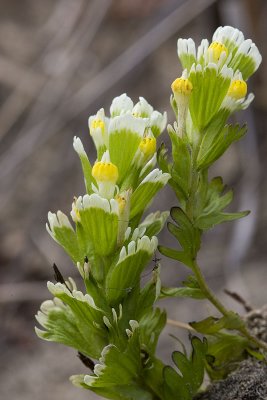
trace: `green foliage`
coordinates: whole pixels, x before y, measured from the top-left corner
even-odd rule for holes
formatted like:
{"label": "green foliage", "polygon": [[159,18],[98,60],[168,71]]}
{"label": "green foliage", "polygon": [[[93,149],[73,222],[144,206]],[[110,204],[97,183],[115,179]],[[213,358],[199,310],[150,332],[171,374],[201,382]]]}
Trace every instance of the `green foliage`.
{"label": "green foliage", "polygon": [[231,334],[224,332],[219,332],[214,335],[208,337],[208,352],[209,356],[207,360],[206,368],[209,375],[212,379],[216,380],[225,378],[230,372],[236,368],[239,362],[247,357],[247,351],[249,347],[250,343],[248,339],[244,337],[237,334]]}
{"label": "green foliage", "polygon": [[233,194],[231,190],[223,194],[225,187],[221,177],[217,177],[213,178],[206,188],[202,199],[202,203],[198,211],[198,215],[195,221],[195,226],[202,230],[206,230],[211,228],[215,225],[220,223],[237,219],[247,216],[249,212],[247,211],[235,213],[227,213],[223,211],[231,202],[233,198]]}
{"label": "green foliage", "polygon": [[171,139],[172,145],[172,158],[173,164],[171,165],[170,170],[172,177],[172,185],[180,201],[184,202],[188,200],[190,189],[190,179],[192,166],[191,159],[191,152],[189,144],[185,139],[180,138],[177,134],[173,129],[169,128],[168,131]]}
{"label": "green foliage", "polygon": [[208,348],[206,339],[201,340],[197,337],[191,337],[192,352],[190,358],[187,358],[186,354],[176,351],[172,355],[173,362],[180,372],[178,374],[173,367],[167,366],[163,369],[164,383],[164,392],[166,400],[177,398],[185,400],[191,400],[200,387],[203,381],[205,366],[205,360]]}
{"label": "green foliage", "polygon": [[[197,169],[204,169],[208,167],[214,163],[228,148],[232,143],[238,140],[244,136],[247,129],[246,125],[240,127],[238,124],[234,125],[226,125],[222,128],[214,125],[218,124],[217,120],[215,124],[211,122],[205,131],[201,143],[197,159]],[[221,120],[221,114],[220,117]]]}

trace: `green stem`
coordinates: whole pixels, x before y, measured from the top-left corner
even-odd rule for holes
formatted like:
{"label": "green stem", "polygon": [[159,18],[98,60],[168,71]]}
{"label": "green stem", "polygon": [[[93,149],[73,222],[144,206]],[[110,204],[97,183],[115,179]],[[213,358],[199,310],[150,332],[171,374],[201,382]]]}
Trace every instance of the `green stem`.
{"label": "green stem", "polygon": [[208,300],[214,305],[217,310],[219,310],[222,315],[226,316],[228,315],[228,311],[223,305],[213,292],[208,286],[202,273],[196,261],[193,261],[193,270],[198,282],[199,286],[201,290],[205,295]]}
{"label": "green stem", "polygon": [[[209,287],[208,286],[202,273],[196,261],[193,261],[193,270],[198,282],[200,288],[207,298],[223,316],[229,316],[230,313],[232,313],[231,311],[226,309],[224,306]],[[250,333],[246,327],[243,327],[237,330],[258,347],[263,349],[267,352],[267,344],[258,339],[252,335]]]}

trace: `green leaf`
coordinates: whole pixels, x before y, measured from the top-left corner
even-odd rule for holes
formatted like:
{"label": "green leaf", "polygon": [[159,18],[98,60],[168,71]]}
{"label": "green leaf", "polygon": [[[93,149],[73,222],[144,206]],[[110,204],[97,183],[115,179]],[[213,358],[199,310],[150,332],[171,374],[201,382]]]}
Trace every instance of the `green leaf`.
{"label": "green leaf", "polygon": [[173,297],[186,297],[196,299],[205,299],[205,296],[200,289],[185,287],[172,288],[168,288],[162,287],[161,292],[160,298]]}
{"label": "green leaf", "polygon": [[203,334],[214,334],[218,332],[223,329],[236,330],[238,330],[244,327],[245,327],[244,321],[241,318],[237,313],[230,311],[229,311],[227,315],[219,319],[211,316],[201,321],[197,322],[191,322],[190,325],[197,331]]}
{"label": "green leaf", "polygon": [[74,386],[92,391],[98,395],[104,398],[115,400],[153,400],[152,394],[145,390],[141,388],[139,384],[132,383],[126,386],[117,385],[110,387],[90,387],[86,385],[84,381],[85,375],[74,375],[69,378]]}
{"label": "green leaf", "polygon": [[82,262],[84,259],[85,254],[81,250],[77,236],[74,230],[67,227],[68,226],[63,226],[59,227],[55,226],[53,230],[54,232],[54,237],[59,244],[63,247],[66,252],[71,258],[75,264],[78,262]]}
{"label": "green leaf", "polygon": [[170,223],[167,225],[169,230],[176,238],[184,250],[185,253],[191,255],[191,259],[194,258],[198,251],[200,246],[200,229],[194,227],[189,219],[182,209],[178,207],[173,207],[171,210],[171,216],[178,226],[176,226]]}
{"label": "green leaf", "polygon": [[[58,283],[54,286],[51,282],[49,288],[57,298],[44,302],[41,306],[41,311],[38,312],[36,319],[45,330],[41,330],[36,327],[36,332],[39,337],[45,340],[61,343],[74,348],[86,355],[95,358],[99,358],[101,351],[107,342],[107,337],[104,329],[102,320],[103,316],[103,312],[95,307],[89,304],[91,300],[88,295],[83,296],[81,292],[74,291],[76,297],[72,296],[71,292],[68,291],[64,285]],[[95,323],[96,321],[100,328],[96,327]]]}
{"label": "green leaf", "polygon": [[235,369],[240,361],[246,358],[246,352],[249,347],[249,340],[242,336],[238,335],[219,332],[214,336],[208,336],[208,353],[211,357],[207,358],[207,362],[206,367],[208,373],[211,379],[222,379],[226,377],[229,373]]}
{"label": "green leaf", "polygon": [[228,148],[232,143],[238,140],[244,136],[247,130],[246,125],[240,127],[238,124],[234,125],[227,125],[222,129],[217,132],[212,125],[208,127],[203,137],[197,159],[197,165],[198,169],[203,169],[208,167],[218,159]]}
{"label": "green leaf", "polygon": [[184,264],[190,268],[192,268],[192,257],[188,254],[183,251],[179,251],[163,246],[158,246],[158,251],[159,249],[160,253],[168,257],[176,260]]}
{"label": "green leaf", "polygon": [[172,153],[173,165],[171,169],[172,183],[180,200],[186,201],[188,199],[190,186],[191,166],[191,159],[190,148],[188,143],[186,137],[182,138],[177,135],[177,133],[169,129],[169,135],[171,139],[172,143]]}
{"label": "green leaf", "polygon": [[108,300],[111,304],[115,304],[119,302],[127,295],[128,291],[130,291],[136,286],[139,281],[141,273],[151,258],[153,253],[152,247],[150,252],[143,249],[137,249],[133,254],[127,255],[124,259],[120,260],[111,267],[108,273],[106,281],[106,293]]}
{"label": "green leaf", "polygon": [[216,213],[208,215],[208,216],[199,217],[196,222],[196,227],[197,225],[199,229],[206,230],[211,228],[215,225],[220,223],[234,220],[242,218],[246,216],[251,212],[249,211],[242,211],[244,212],[230,213],[220,213],[216,214]]}
{"label": "green leaf", "polygon": [[167,158],[167,154],[168,150],[163,142],[162,142],[160,146],[157,151],[157,161],[160,168],[163,172],[168,173],[169,171],[169,166]]}
{"label": "green leaf", "polygon": [[184,353],[176,351],[172,354],[173,361],[179,370],[180,374],[176,373],[174,369],[170,367],[164,367],[163,373],[165,386],[164,384],[166,398],[178,398],[191,400],[201,385],[204,377],[206,353],[208,348],[206,339],[204,337],[203,342],[198,337],[192,337],[191,342],[193,350],[189,359]]}
{"label": "green leaf", "polygon": [[143,212],[145,209],[150,203],[159,190],[165,185],[165,182],[158,180],[159,181],[151,182],[152,181],[141,182],[141,183],[134,192],[131,197],[130,215],[130,219],[134,218],[137,215]]}
{"label": "green leaf", "polygon": [[167,319],[166,312],[159,309],[160,308],[156,308],[147,311],[142,317],[139,322],[140,328],[140,340],[143,345],[153,354],[155,353],[158,340],[159,336],[166,324]]}

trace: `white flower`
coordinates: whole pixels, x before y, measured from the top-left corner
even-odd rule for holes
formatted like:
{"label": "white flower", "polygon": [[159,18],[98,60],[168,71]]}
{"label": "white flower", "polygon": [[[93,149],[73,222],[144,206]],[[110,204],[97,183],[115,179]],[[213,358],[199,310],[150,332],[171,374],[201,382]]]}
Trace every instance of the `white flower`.
{"label": "white flower", "polygon": [[48,214],[48,218],[49,224],[46,224],[46,228],[49,234],[55,239],[54,234],[55,227],[56,228],[67,228],[72,230],[73,232],[73,228],[68,218],[65,214],[60,211],[59,210],[56,214],[49,211]]}
{"label": "white flower", "polygon": [[119,214],[119,207],[118,202],[114,199],[110,199],[110,200],[103,198],[94,192],[93,194],[89,195],[87,194],[83,196],[79,196],[76,202],[76,206],[78,211],[84,210],[92,208],[99,208],[104,210],[105,212],[110,213]]}
{"label": "white flower", "polygon": [[158,183],[159,182],[164,185],[167,183],[171,176],[169,173],[164,173],[160,170],[159,169],[155,169],[149,173],[142,181],[140,184],[140,186],[145,183],[148,182]]}
{"label": "white flower", "polygon": [[158,241],[156,237],[154,235],[151,239],[147,236],[142,236],[141,238],[137,238],[137,240],[131,240],[127,247],[123,246],[120,252],[118,263],[122,262],[123,260],[132,255],[140,251],[144,251],[148,253],[148,254],[152,254],[156,251],[158,243]]}
{"label": "white flower", "polygon": [[86,156],[86,151],[85,153],[84,147],[82,143],[80,138],[75,136],[74,135],[73,143],[73,147],[74,149],[80,157]]}
{"label": "white flower", "polygon": [[153,107],[142,97],[139,97],[139,102],[134,106],[132,110],[132,114],[137,117],[147,118],[150,117],[153,111]]}
{"label": "white flower", "polygon": [[150,127],[153,133],[156,138],[163,132],[166,127],[167,121],[167,114],[165,111],[162,115],[159,111],[154,110],[150,116]]}
{"label": "white flower", "polygon": [[110,114],[112,118],[120,115],[125,114],[128,112],[132,112],[133,106],[133,102],[130,97],[128,97],[126,93],[114,98],[111,105],[110,110]]}
{"label": "white flower", "polygon": [[130,114],[123,114],[125,115],[117,116],[111,119],[109,127],[109,135],[111,135],[113,131],[114,132],[127,131],[131,131],[138,134],[141,137],[139,138],[143,137],[144,132],[146,128],[148,125],[149,120],[146,118],[137,118]]}
{"label": "white flower", "polygon": [[107,131],[108,133],[109,118],[105,117],[105,113],[103,108],[101,108],[97,113],[96,115],[90,116],[88,120],[88,124],[89,130],[97,150],[103,146],[107,147],[108,143],[108,136]]}

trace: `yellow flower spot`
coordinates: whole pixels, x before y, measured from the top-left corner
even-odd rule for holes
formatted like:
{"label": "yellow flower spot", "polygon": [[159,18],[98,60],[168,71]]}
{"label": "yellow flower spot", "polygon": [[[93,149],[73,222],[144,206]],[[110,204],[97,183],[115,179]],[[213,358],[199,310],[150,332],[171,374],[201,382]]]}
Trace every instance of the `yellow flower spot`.
{"label": "yellow flower spot", "polygon": [[151,156],[155,153],[156,149],[156,139],[152,137],[144,137],[139,146],[139,148],[141,151],[146,157],[150,157]]}
{"label": "yellow flower spot", "polygon": [[220,57],[223,51],[224,52],[225,52],[227,57],[228,53],[228,50],[225,45],[219,42],[212,42],[209,47],[208,50],[212,50],[212,54],[214,62],[215,61],[219,61]]}
{"label": "yellow flower spot", "polygon": [[104,162],[100,161],[95,163],[92,169],[92,176],[97,180],[95,181],[104,182],[111,182],[115,184],[118,179],[118,169],[116,165],[110,162]]}
{"label": "yellow flower spot", "polygon": [[117,194],[116,199],[117,200],[119,207],[119,211],[120,215],[124,210],[126,205],[126,200],[124,196],[118,195]]}
{"label": "yellow flower spot", "polygon": [[171,87],[174,94],[182,94],[187,96],[190,95],[193,89],[193,86],[189,79],[184,78],[180,77],[180,78],[175,79],[172,84]]}
{"label": "yellow flower spot", "polygon": [[91,130],[96,130],[94,129],[100,128],[103,133],[105,129],[105,124],[103,120],[97,119],[96,119],[92,121],[91,125],[90,129],[91,127]]}
{"label": "yellow flower spot", "polygon": [[241,80],[233,80],[231,83],[227,95],[237,100],[241,99],[245,97],[247,93],[247,85],[245,81]]}

